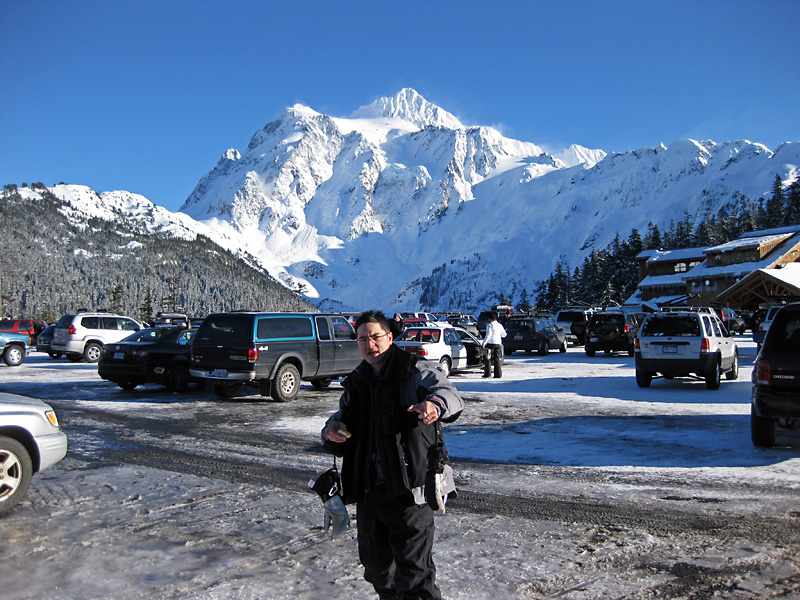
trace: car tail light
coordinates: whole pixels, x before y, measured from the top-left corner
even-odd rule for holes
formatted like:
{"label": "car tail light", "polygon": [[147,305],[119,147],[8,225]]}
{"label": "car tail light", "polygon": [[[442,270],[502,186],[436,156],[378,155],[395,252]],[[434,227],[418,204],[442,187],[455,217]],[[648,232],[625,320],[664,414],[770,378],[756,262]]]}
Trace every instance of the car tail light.
{"label": "car tail light", "polygon": [[768,360],[762,358],[757,364],[755,370],[756,385],[767,386],[771,386],[771,366]]}
{"label": "car tail light", "polygon": [[627,324],[625,324],[624,327],[624,333],[630,333],[631,329],[629,325]]}
{"label": "car tail light", "polygon": [[711,348],[710,340],[707,338],[703,338],[702,342],[701,343],[701,349],[700,347],[701,352],[710,352]]}
{"label": "car tail light", "polygon": [[68,332],[70,335],[74,335],[77,333],[76,329],[73,324],[70,324],[68,331]]}
{"label": "car tail light", "polygon": [[258,348],[256,347],[250,347],[248,350],[248,361],[252,363],[256,362],[258,358]]}
{"label": "car tail light", "polygon": [[641,350],[640,341],[638,337],[636,337],[635,340],[634,345],[636,350],[640,351]]}

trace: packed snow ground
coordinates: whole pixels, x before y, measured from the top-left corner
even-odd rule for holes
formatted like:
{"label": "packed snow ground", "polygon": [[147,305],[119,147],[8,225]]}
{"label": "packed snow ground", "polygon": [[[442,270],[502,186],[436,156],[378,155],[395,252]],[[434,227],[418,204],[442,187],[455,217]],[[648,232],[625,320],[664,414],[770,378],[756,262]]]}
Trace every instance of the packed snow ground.
{"label": "packed snow ground", "polygon": [[[231,418],[230,428],[280,430],[306,438],[309,447],[317,446],[320,427],[335,406],[335,393],[307,417],[289,413],[272,421],[267,415],[288,407],[266,403],[223,403],[200,395],[188,398],[170,395],[153,385],[128,393],[98,379],[94,365],[73,364],[34,353],[20,368],[0,368],[0,391],[43,397],[63,415],[62,425],[71,442],[67,459],[35,477],[27,500],[0,522],[0,596],[6,600],[72,598],[319,599],[348,600],[374,597],[358,566],[354,529],[332,542],[321,532],[322,506],[313,492],[242,483],[108,461],[103,442],[79,415],[93,409],[143,416],[181,411],[191,420],[195,405]],[[446,438],[462,490],[535,498],[550,496],[632,502],[644,506],[675,506],[678,512],[691,503],[716,518],[755,515],[798,518],[800,481],[800,434],[781,433],[782,446],[769,450],[753,448],[749,438],[750,373],[756,349],[747,338],[739,338],[742,356],[740,377],[711,392],[698,380],[655,380],[649,389],[638,389],[633,376],[633,359],[621,355],[587,358],[579,348],[545,357],[518,355],[507,359],[504,379],[482,379],[476,370],[452,376],[468,404],[461,420],[446,427]],[[462,600],[552,598],[629,598],[674,576],[658,568],[645,576],[626,567],[632,563],[679,561],[695,568],[744,571],[729,598],[771,597],[774,583],[797,576],[798,548],[736,539],[709,545],[677,530],[667,543],[652,534],[633,528],[519,518],[459,511],[457,505],[438,519],[435,557],[444,598]],[[289,459],[316,474],[328,467],[328,458],[315,452]],[[179,452],[189,447],[177,431],[166,442]],[[737,481],[756,485],[739,492]]]}

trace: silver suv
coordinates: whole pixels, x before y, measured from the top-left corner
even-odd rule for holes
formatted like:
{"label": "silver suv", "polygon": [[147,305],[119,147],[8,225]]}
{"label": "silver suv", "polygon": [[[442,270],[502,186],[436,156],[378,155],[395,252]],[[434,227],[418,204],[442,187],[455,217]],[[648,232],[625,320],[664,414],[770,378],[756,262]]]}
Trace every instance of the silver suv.
{"label": "silver suv", "polygon": [[660,374],[669,379],[676,377],[696,377],[704,380],[709,390],[719,389],[722,373],[730,380],[738,379],[738,348],[730,334],[713,311],[701,309],[682,311],[652,313],[645,318],[635,342],[636,381],[639,387],[649,387],[653,377]]}
{"label": "silver suv", "polygon": [[143,328],[142,324],[128,317],[105,313],[81,313],[77,314],[65,314],[56,324],[51,345],[52,352],[64,353],[70,361],[77,362],[82,358],[89,363],[96,363],[101,355],[102,347],[106,344],[120,341],[135,332]]}

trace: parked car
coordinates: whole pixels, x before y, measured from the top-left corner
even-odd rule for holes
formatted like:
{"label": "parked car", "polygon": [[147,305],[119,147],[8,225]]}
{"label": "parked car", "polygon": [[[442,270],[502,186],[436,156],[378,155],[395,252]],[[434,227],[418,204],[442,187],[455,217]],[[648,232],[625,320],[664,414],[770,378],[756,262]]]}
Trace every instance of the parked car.
{"label": "parked car", "polygon": [[469,366],[467,348],[456,331],[454,327],[409,327],[393,342],[399,347],[423,359],[438,362],[446,376],[453,371],[467,368]]}
{"label": "parked car", "polygon": [[49,325],[40,333],[39,333],[36,339],[36,350],[39,352],[47,353],[51,358],[56,359],[61,357],[61,353],[53,351],[51,347],[51,344],[55,329],[55,325]]}
{"label": "parked car", "polygon": [[6,331],[0,331],[0,348],[4,362],[9,366],[19,366],[25,359],[29,351],[29,335],[25,333]]}
{"label": "parked car", "polygon": [[191,347],[192,358],[190,372],[193,376],[211,381],[217,394],[223,397],[234,397],[247,384],[258,386],[262,396],[269,396],[278,401],[288,401],[296,397],[302,380],[309,381],[316,388],[322,389],[330,385],[333,379],[345,376],[362,361],[354,329],[347,318],[339,314],[234,312],[209,315],[198,330]]}
{"label": "parked car", "polygon": [[752,374],[753,386],[751,408],[751,438],[754,445],[761,447],[773,447],[776,442],[776,427],[797,429],[800,425],[800,304],[791,304],[783,307],[775,314],[757,357]]}
{"label": "parked car", "polygon": [[758,322],[756,329],[753,330],[753,339],[756,343],[759,350],[765,338],[767,332],[777,312],[784,306],[781,305],[769,307],[764,318]]}
{"label": "parked car", "polygon": [[67,451],[67,438],[60,428],[57,417],[51,406],[37,399],[0,392],[0,514],[7,513],[25,497],[33,475],[55,464],[65,456]]}
{"label": "parked car", "polygon": [[455,315],[446,317],[446,322],[447,322],[456,327],[460,327],[476,336],[476,337],[480,335],[477,325],[477,320],[471,315]]}
{"label": "parked car", "polygon": [[519,349],[528,353],[536,351],[541,355],[547,355],[551,349],[557,349],[561,352],[567,352],[567,343],[566,334],[562,328],[558,327],[555,321],[548,317],[533,316],[529,317],[512,317],[506,322],[505,327],[507,334],[503,341],[504,353],[508,356]]}
{"label": "parked car", "polygon": [[593,311],[591,310],[577,308],[568,308],[557,312],[554,319],[557,325],[564,330],[568,342],[572,343],[577,346],[584,345],[585,337],[585,328],[589,318]]}
{"label": "parked car", "polygon": [[631,358],[635,353],[635,339],[639,329],[640,323],[639,317],[634,313],[610,312],[595,312],[589,318],[585,331],[585,352],[588,357],[593,357],[597,351],[603,351],[607,353],[618,352],[627,352]]}
{"label": "parked car", "polygon": [[146,328],[134,333],[120,342],[106,344],[103,348],[98,365],[98,373],[101,378],[115,383],[125,390],[132,390],[142,383],[153,383],[166,386],[171,392],[186,392],[191,383],[203,381],[190,376],[190,353],[191,343],[198,330],[181,327],[170,326],[164,327]]}
{"label": "parked car", "polygon": [[694,311],[674,311],[649,314],[642,323],[635,344],[636,381],[639,387],[649,387],[653,377],[660,374],[669,379],[675,377],[695,377],[704,379],[708,390],[719,389],[722,373],[730,380],[738,379],[738,347],[717,316],[711,312],[699,309]]}
{"label": "parked car", "polygon": [[145,328],[142,324],[128,317],[106,313],[79,313],[63,315],[56,324],[51,345],[52,351],[66,354],[69,360],[76,362],[82,359],[89,363],[96,363],[100,358],[102,347],[106,344],[120,341],[135,332]]}
{"label": "parked car", "polygon": [[744,334],[747,328],[747,325],[745,321],[734,309],[728,308],[720,308],[718,313],[723,323],[730,332],[736,332],[740,335]]}
{"label": "parked car", "polygon": [[7,331],[23,333],[29,336],[28,346],[36,346],[37,335],[47,327],[47,323],[43,320],[29,319],[5,319],[0,321],[0,331]]}

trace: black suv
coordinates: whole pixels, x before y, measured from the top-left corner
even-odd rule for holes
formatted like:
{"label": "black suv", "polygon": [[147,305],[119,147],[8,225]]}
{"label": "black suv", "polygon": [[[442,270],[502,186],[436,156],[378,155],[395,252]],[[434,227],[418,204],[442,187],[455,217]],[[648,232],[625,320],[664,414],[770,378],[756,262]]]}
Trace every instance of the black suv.
{"label": "black suv", "polygon": [[783,307],[775,316],[763,342],[752,375],[753,387],[751,409],[751,438],[754,445],[760,447],[773,447],[776,442],[776,426],[792,429],[800,428],[800,304],[792,304]]}
{"label": "black suv", "polygon": [[635,355],[635,339],[639,329],[640,321],[637,315],[633,313],[624,314],[620,312],[598,312],[591,315],[585,329],[585,352],[587,356],[593,357],[597,351],[603,351],[607,353],[616,352],[627,352],[631,358]]}
{"label": "black suv", "polygon": [[512,317],[506,322],[505,327],[507,334],[503,341],[504,352],[508,356],[518,349],[530,353],[536,351],[541,355],[547,355],[551,349],[557,349],[562,353],[567,351],[567,342],[565,333],[555,322],[552,318],[541,316],[531,316],[527,317]]}

